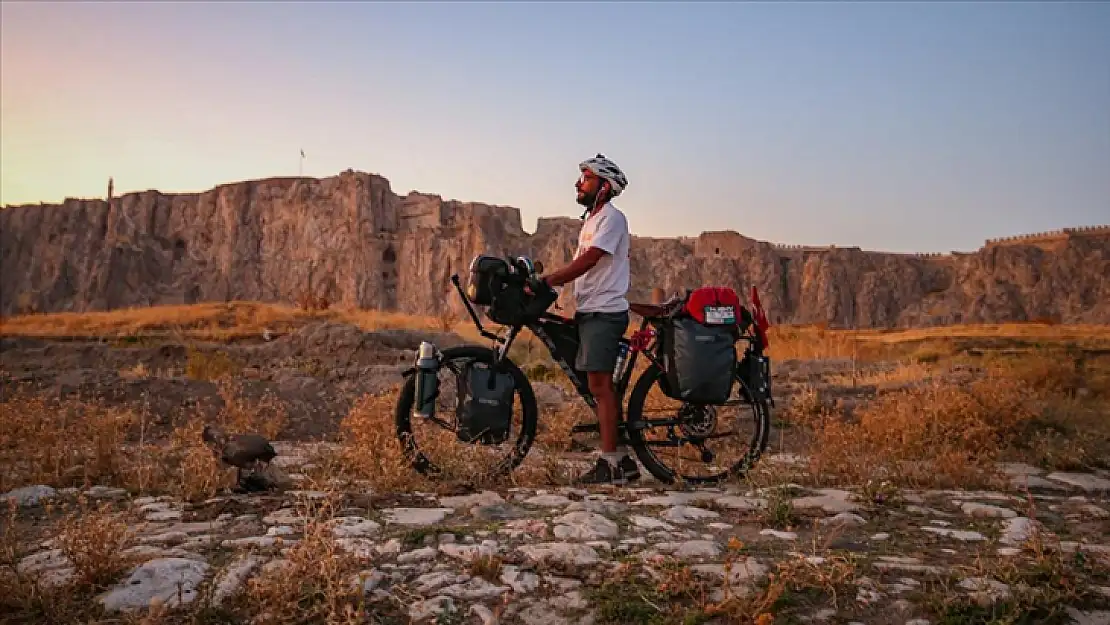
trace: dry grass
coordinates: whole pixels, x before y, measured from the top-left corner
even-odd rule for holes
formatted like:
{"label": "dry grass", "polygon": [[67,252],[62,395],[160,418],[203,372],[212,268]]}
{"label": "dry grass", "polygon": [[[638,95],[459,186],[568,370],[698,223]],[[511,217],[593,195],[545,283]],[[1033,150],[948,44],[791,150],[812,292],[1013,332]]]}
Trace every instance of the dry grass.
{"label": "dry grass", "polygon": [[1093,342],[1110,343],[1110,325],[1096,324],[1056,324],[1037,322],[1019,323],[1018,322],[993,324],[968,324],[896,330],[856,331],[856,336],[861,340],[888,343],[941,339],[974,338],[1001,338]]}
{"label": "dry grass", "polygon": [[188,349],[185,374],[189,379],[213,381],[234,377],[241,374],[243,370],[243,365],[224,352],[219,351],[211,352],[205,352],[194,349]]}
{"label": "dry grass", "polygon": [[107,502],[93,506],[81,498],[76,509],[65,515],[56,527],[57,538],[56,545],[75,569],[74,583],[78,586],[89,586],[95,588],[103,588],[115,582],[132,563],[120,554],[132,541],[133,533],[126,520]]}
{"label": "dry grass", "polygon": [[[1110,424],[1103,417],[1110,409],[1110,361],[1089,361],[1078,370],[1075,361],[1050,352],[1029,355],[983,358],[980,373],[956,376],[948,360],[927,366],[915,362],[865,379],[878,387],[878,394],[845,414],[819,384],[804,386],[783,418],[798,428],[797,437],[808,439],[803,452],[809,456],[809,469],[817,482],[828,484],[861,484],[872,478],[912,487],[943,487],[998,486],[996,463],[1000,460],[1022,460],[1051,470],[1084,470],[1110,466]],[[830,381],[843,383],[839,376],[830,376]]]}
{"label": "dry grass", "polygon": [[302,537],[297,544],[290,546],[280,565],[264,568],[258,576],[251,578],[239,599],[237,611],[242,618],[252,618],[261,625],[281,625],[310,622],[336,625],[365,623],[365,600],[360,575],[373,565],[336,546],[330,521],[334,513],[333,505],[326,499],[319,503],[303,503],[303,514],[306,519]]}
{"label": "dry grass", "polygon": [[48,533],[52,548],[57,549],[71,571],[68,575],[23,569],[18,563],[37,546],[28,524],[20,524],[14,505],[9,508],[5,519],[0,524],[0,586],[6,590],[0,594],[0,612],[11,617],[15,623],[49,623],[92,622],[89,612],[95,612],[93,597],[115,583],[136,562],[135,558],[124,555],[124,550],[132,545],[134,537],[127,518],[107,503],[93,505],[81,498],[73,509],[56,510],[47,505],[47,515],[56,518]]}
{"label": "dry grass", "polygon": [[324,474],[333,474],[346,481],[363,481],[374,490],[382,492],[395,492],[429,485],[408,464],[397,441],[393,421],[393,405],[395,394],[364,395],[352,407],[340,426],[340,448],[333,454],[322,459],[321,465]]}
{"label": "dry grass", "polygon": [[[5,402],[0,416],[0,492],[31,484],[43,484],[56,487],[118,486],[139,494],[174,494],[193,500],[212,496],[221,488],[230,484],[233,473],[219,463],[212,450],[204,445],[200,435],[205,422],[199,418],[175,428],[165,441],[148,440],[148,415],[121,408],[106,407],[91,401],[56,399],[19,391]],[[285,412],[281,403],[270,396],[255,402],[244,400],[236,382],[224,380],[219,384],[224,406],[212,421],[228,431],[253,431],[274,437],[284,424]]]}
{"label": "dry grass", "polygon": [[[730,582],[695,573],[688,564],[665,557],[650,559],[643,566],[623,565],[591,593],[591,600],[597,608],[597,622],[602,625],[641,623],[652,625],[717,622],[770,625],[782,617],[790,619],[807,610],[795,599],[804,593],[819,599],[829,598],[834,606],[850,602],[858,572],[856,561],[848,556],[828,554],[817,559],[796,554],[772,565],[767,574],[749,587],[745,582]],[[745,544],[734,537],[728,542],[723,567],[725,580],[737,580],[746,577],[739,572],[751,563]]]}
{"label": "dry grass", "polygon": [[46,484],[60,487],[88,484],[129,482],[131,465],[121,452],[129,433],[141,425],[137,414],[92,403],[61,402],[30,394],[18,395],[5,403],[0,415],[0,464],[5,468],[0,473],[0,492],[27,484]]}
{"label": "dry grass", "polygon": [[[1110,399],[1110,366],[1076,356],[1081,347],[1110,345],[1110,327],[1016,323],[889,331],[830,330],[819,326],[773,326],[770,353],[775,360],[844,358],[859,362],[898,359],[898,366],[830,376],[798,390],[788,411],[778,415],[799,428],[790,434],[800,442],[808,437],[813,470],[827,481],[847,482],[877,475],[905,483],[951,483],[986,479],[991,465],[1000,457],[1017,455],[1045,466],[1071,469],[1096,466],[1108,449],[1106,427],[1099,415]],[[119,484],[140,492],[153,492],[177,483],[179,492],[193,498],[213,492],[228,475],[199,443],[200,422],[177,428],[166,448],[149,445],[143,438],[145,416],[84,403],[59,403],[33,397],[19,397],[8,404],[0,421],[0,459],[13,468],[0,474],[0,488],[38,482],[56,485]],[[364,328],[451,329],[459,324],[450,314],[427,318],[358,310],[306,310],[267,304],[235,302],[73,314],[26,315],[3,320],[0,332],[13,335],[136,338],[164,336],[198,340],[226,340],[284,332],[314,319],[344,320]],[[394,390],[359,400],[342,423],[343,452],[324,465],[332,474],[391,491],[429,485],[414,475],[397,447],[393,424]],[[450,433],[420,434],[420,442],[448,469],[472,485],[486,478],[474,468],[485,448],[458,444]],[[562,408],[543,412],[535,449],[555,453],[568,450],[571,425],[593,420],[593,414],[575,399]],[[532,378],[570,390],[560,371],[535,337],[524,335],[515,344],[511,356]],[[243,367],[224,353],[189,349],[186,372],[191,378],[217,381],[226,388]],[[268,405],[236,408],[220,416],[229,429],[254,429],[276,434],[283,419],[277,401]],[[973,364],[988,367],[987,377],[955,383],[948,373],[951,363],[967,362],[969,350],[986,350]],[[555,479],[557,468],[534,451],[511,480]],[[871,388],[878,394],[846,414],[832,388]],[[150,370],[127,370],[128,377],[151,376]]]}
{"label": "dry grass", "polygon": [[[236,301],[232,302],[131,308],[100,312],[31,314],[0,318],[0,335],[51,338],[63,337],[130,338],[173,338],[212,341],[230,341],[261,336],[265,331],[278,336],[311,321],[330,320],[350,323],[365,329],[434,329],[442,331],[460,331],[472,338],[477,338],[467,317],[448,310],[436,315],[419,316],[393,312],[334,307],[323,310],[257,302]],[[1074,325],[1029,322],[996,324],[970,324],[912,329],[839,330],[817,325],[777,325],[769,330],[771,355],[778,360],[801,359],[872,357],[883,353],[884,348],[927,342],[935,345],[970,339],[1008,340],[1025,342],[1064,343],[1069,342],[1088,347],[1110,347],[1110,325]],[[629,325],[630,332],[640,327],[637,317]]]}
{"label": "dry grass", "polygon": [[[435,479],[426,478],[414,471],[398,443],[394,419],[395,401],[400,388],[396,387],[384,393],[364,395],[357,400],[340,424],[339,446],[335,451],[324,454],[316,463],[320,468],[312,475],[319,482],[336,479],[347,485],[368,486],[376,492],[402,492],[418,490],[426,492],[450,492],[458,488],[490,488],[563,483],[567,481],[555,461],[558,453],[567,450],[571,441],[570,432],[572,425],[592,419],[592,412],[580,402],[541,415],[536,441],[522,464],[510,476],[494,472],[495,465],[506,455],[518,432],[520,416],[519,406],[514,417],[514,429],[509,441],[497,446],[468,445],[460,442],[453,432],[431,425],[421,427],[414,421],[413,429],[418,447],[440,468],[441,472]],[[436,412],[447,420],[451,417],[441,407]]]}
{"label": "dry grass", "polygon": [[379,311],[352,309],[305,310],[301,308],[254,302],[229,302],[173,306],[163,306],[122,309],[102,312],[31,314],[0,319],[0,335],[45,338],[158,339],[226,342],[247,339],[257,339],[265,334],[278,337],[310,322],[327,320],[350,323],[366,330],[397,329],[442,329],[457,326],[458,320],[446,314],[426,317]]}
{"label": "dry grass", "polygon": [[[1064,549],[1058,537],[1035,526],[1020,558],[1000,558],[986,550],[972,554],[968,562],[949,573],[927,581],[920,602],[943,623],[1041,623],[1059,625],[1070,625],[1075,622],[1067,612],[1068,607],[1097,606],[1105,604],[1105,598],[1093,589],[1110,584],[1110,557],[1103,554],[1091,554],[1081,549],[1071,550]],[[965,579],[982,580],[974,592],[957,591],[956,585]],[[993,597],[989,586],[991,582],[1004,584],[1007,590]],[[1037,519],[1036,503],[1030,498],[1027,516]]]}
{"label": "dry grass", "polygon": [[895,358],[907,358],[914,361],[935,362],[970,347],[985,345],[995,348],[1022,347],[1037,349],[1057,345],[1102,349],[1110,349],[1110,325],[1059,325],[1040,323],[1007,323],[1003,324],[970,324],[899,330],[832,330],[817,326],[773,326],[769,331],[769,354],[776,360],[853,359],[867,361]]}
{"label": "dry grass", "polygon": [[[95,600],[97,594],[117,583],[139,559],[119,555],[130,545],[132,536],[125,518],[105,504],[90,506],[83,504],[50,526],[55,543],[75,570],[72,576],[56,584],[42,584],[46,577],[35,573],[21,573],[17,564],[35,544],[28,533],[28,524],[17,525],[14,508],[6,523],[0,525],[0,583],[6,590],[0,597],[0,609],[16,623],[84,623],[141,625],[163,623],[198,625],[210,623],[250,622],[262,625],[291,625],[308,622],[341,625],[366,623],[367,598],[361,585],[374,563],[340,548],[332,531],[336,497],[326,497],[318,501],[300,501],[299,512],[306,520],[297,544],[285,545],[282,557],[262,567],[218,607],[212,602],[214,585],[203,586],[197,601],[186,609],[172,609],[157,602],[144,612],[133,614],[105,615]],[[396,606],[375,606],[372,613]]]}
{"label": "dry grass", "polygon": [[[1026,406],[1027,397],[1020,385],[1011,380],[981,380],[964,388],[938,383],[885,395],[859,410],[856,421],[846,421],[836,414],[824,413],[813,426],[816,434],[810,468],[824,479],[858,484],[872,476],[914,486],[947,482],[946,486],[981,482],[992,470],[1003,438],[1033,416]],[[947,467],[939,474],[936,467]]]}

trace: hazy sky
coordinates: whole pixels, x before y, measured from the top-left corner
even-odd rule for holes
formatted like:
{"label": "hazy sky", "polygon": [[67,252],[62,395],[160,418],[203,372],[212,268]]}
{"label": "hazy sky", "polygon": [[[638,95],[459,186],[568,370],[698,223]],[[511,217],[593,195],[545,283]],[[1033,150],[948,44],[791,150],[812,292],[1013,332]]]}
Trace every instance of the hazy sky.
{"label": "hazy sky", "polygon": [[625,168],[631,187],[618,201],[637,235],[694,235],[703,230],[732,229],[762,240],[803,244],[834,244],[895,251],[971,250],[985,238],[1110,221],[1110,4],[1053,2],[665,3],[292,3],[3,2],[0,39],[0,203],[20,203],[103,196],[111,174],[117,194],[136,190],[197,191],[235,180],[298,174],[299,150],[305,149],[304,174],[328,177],[348,168],[383,174],[401,195],[413,189],[459,199],[518,206],[530,232],[538,216],[577,215],[573,187],[579,161],[601,151]]}

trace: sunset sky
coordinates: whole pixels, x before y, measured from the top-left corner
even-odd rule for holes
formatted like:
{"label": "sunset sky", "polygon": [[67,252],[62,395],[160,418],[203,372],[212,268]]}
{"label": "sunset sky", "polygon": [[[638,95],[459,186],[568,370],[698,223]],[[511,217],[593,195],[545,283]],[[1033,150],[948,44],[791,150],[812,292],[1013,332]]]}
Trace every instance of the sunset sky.
{"label": "sunset sky", "polygon": [[725,228],[779,243],[856,245],[875,250],[937,252],[976,249],[985,238],[1110,222],[1110,3],[1051,2],[671,3],[330,3],[4,2],[0,11],[0,203],[57,202],[68,196],[101,198],[112,175],[117,194],[140,190],[198,191],[236,180],[296,175],[302,147],[305,175],[328,177],[349,168],[383,174],[400,195],[414,189],[451,198],[520,207],[527,231],[539,216],[578,216],[573,187],[579,161],[601,151],[624,167],[631,186],[617,202],[639,236],[678,236]]}

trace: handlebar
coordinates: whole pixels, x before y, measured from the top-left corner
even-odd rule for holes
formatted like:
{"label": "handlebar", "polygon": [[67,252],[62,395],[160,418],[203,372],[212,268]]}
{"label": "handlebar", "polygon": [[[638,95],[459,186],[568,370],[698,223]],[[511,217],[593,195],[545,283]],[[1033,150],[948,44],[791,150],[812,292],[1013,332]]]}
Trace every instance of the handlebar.
{"label": "handlebar", "polygon": [[540,261],[534,261],[526,256],[519,256],[510,259],[510,265],[527,279],[537,276],[543,273],[544,269],[544,264]]}

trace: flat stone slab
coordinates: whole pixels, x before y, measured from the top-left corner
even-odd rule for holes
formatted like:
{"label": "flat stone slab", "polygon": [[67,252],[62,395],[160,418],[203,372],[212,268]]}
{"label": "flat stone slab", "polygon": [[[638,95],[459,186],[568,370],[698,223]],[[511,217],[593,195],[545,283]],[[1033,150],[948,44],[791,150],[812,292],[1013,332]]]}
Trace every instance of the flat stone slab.
{"label": "flat stone slab", "polygon": [[15,489],[0,495],[0,504],[6,506],[9,501],[14,502],[17,507],[28,507],[37,505],[47,500],[57,496],[57,492],[54,488],[44,485],[34,485]]}
{"label": "flat stone slab", "polygon": [[1092,474],[1080,473],[1055,472],[1047,475],[1047,479],[1071,485],[1082,489],[1089,492],[1106,492],[1110,491],[1110,479],[1106,479]]}
{"label": "flat stone slab", "polygon": [[455,510],[449,508],[392,508],[383,511],[384,518],[388,524],[393,524],[422,527],[439,523]]}
{"label": "flat stone slab", "polygon": [[497,493],[492,491],[484,491],[479,493],[457,496],[440,497],[439,500],[440,505],[447,508],[471,508],[475,506],[487,506],[504,503],[504,499]]}
{"label": "flat stone slab", "polygon": [[793,500],[793,506],[800,509],[819,508],[829,513],[835,514],[845,512],[853,512],[862,508],[859,504],[851,500],[852,492],[835,489],[821,489],[818,495],[797,498]]}
{"label": "flat stone slab", "polygon": [[337,537],[342,538],[368,537],[377,534],[380,529],[380,524],[371,520],[360,517],[350,516],[346,517],[340,517],[333,519],[332,533]]}
{"label": "flat stone slab", "polygon": [[126,611],[149,608],[155,600],[168,607],[174,607],[192,602],[197,597],[197,588],[205,579],[210,567],[206,562],[183,558],[164,558],[149,561],[136,568],[121,584],[100,597],[100,601],[107,612]]}
{"label": "flat stone slab", "polygon": [[961,505],[962,511],[967,515],[974,518],[1013,518],[1018,516],[1017,512],[1007,508],[985,504],[970,502],[966,502]]}
{"label": "flat stone slab", "polygon": [[926,526],[921,528],[924,531],[966,542],[973,541],[985,541],[987,538],[978,532],[967,530],[959,530],[947,528]]}
{"label": "flat stone slab", "polygon": [[517,549],[521,554],[537,562],[555,562],[571,566],[586,566],[594,564],[600,561],[597,551],[588,545],[562,542],[551,542],[523,546]]}
{"label": "flat stone slab", "polygon": [[571,500],[565,496],[553,494],[547,494],[543,495],[538,495],[525,499],[522,503],[526,505],[538,507],[555,507],[564,506],[570,504]]}
{"label": "flat stone slab", "polygon": [[718,512],[702,508],[683,505],[675,505],[663,512],[660,516],[667,521],[677,524],[683,524],[711,518],[716,518],[720,516]]}

